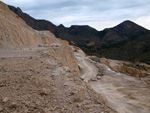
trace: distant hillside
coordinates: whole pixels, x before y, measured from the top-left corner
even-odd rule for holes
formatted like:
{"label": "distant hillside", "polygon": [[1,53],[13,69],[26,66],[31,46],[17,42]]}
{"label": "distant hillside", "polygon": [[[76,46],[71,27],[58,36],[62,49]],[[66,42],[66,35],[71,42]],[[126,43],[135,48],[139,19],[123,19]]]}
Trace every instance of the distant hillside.
{"label": "distant hillside", "polygon": [[[131,21],[127,20],[112,28],[108,28],[103,30],[104,31],[98,31],[95,29],[87,25],[72,25],[71,27],[67,28],[61,24],[62,25],[57,26],[50,22],[45,20],[37,20],[33,18],[27,14],[22,12],[20,8],[16,8],[12,6],[9,6],[9,8],[25,21],[28,25],[37,30],[48,30],[54,33],[56,37],[69,41],[69,43],[77,46],[84,50],[87,54],[92,55],[103,56],[109,58],[117,59],[134,61],[135,60],[144,62],[148,63],[149,61],[142,59],[150,59],[145,55],[141,55],[142,54],[146,54],[140,51],[146,51],[142,49],[144,48],[149,48],[149,44],[148,46],[147,42],[149,39],[150,31],[142,27]],[[135,47],[137,47],[136,52],[135,51]],[[134,58],[140,55],[140,57],[136,58]],[[132,52],[134,52],[134,56],[133,54]]]}
{"label": "distant hillside", "polygon": [[135,38],[140,35],[146,34],[150,32],[150,31],[132,22],[128,20],[127,20],[112,28],[106,29],[102,31],[100,31],[100,35],[102,40],[108,42],[114,43],[118,42],[125,41]]}
{"label": "distant hillside", "polygon": [[27,14],[22,12],[22,10],[18,7],[16,8],[12,6],[8,6],[10,10],[12,10],[14,12],[20,17],[30,26],[34,29],[39,30],[51,30],[49,31],[54,32],[57,28],[55,25],[50,22],[46,20],[37,20],[32,17],[31,16]]}
{"label": "distant hillside", "polygon": [[142,35],[138,37],[135,39],[128,41],[121,45],[121,43],[119,46],[119,44],[99,54],[101,54],[101,55],[106,57],[107,58],[113,59],[124,60],[135,62],[143,62],[149,64],[150,64],[150,34],[145,34],[147,35]]}

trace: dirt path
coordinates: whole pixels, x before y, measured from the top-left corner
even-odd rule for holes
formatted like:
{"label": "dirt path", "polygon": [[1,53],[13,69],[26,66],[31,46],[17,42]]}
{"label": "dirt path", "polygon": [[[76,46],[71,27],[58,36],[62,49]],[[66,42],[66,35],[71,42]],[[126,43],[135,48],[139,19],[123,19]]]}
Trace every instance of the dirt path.
{"label": "dirt path", "polygon": [[81,71],[81,76],[82,74],[81,79],[82,79],[86,82],[90,81],[91,79],[95,79],[98,71],[98,69],[94,67],[96,66],[88,60],[90,59],[83,57],[85,56],[81,54],[83,53],[76,53],[76,56],[79,67],[80,65]]}
{"label": "dirt path", "polygon": [[122,73],[117,73],[111,70],[110,68],[103,64],[98,64],[101,65],[104,69],[104,75],[100,80],[94,81],[89,81],[91,78],[96,75],[97,70],[96,66],[88,61],[87,58],[84,57],[78,54],[77,57],[76,57],[83,71],[82,72],[82,76],[81,76],[86,82],[88,81],[90,82],[89,83],[94,90],[102,95],[108,102],[111,107],[120,113],[150,113],[150,95],[149,97],[150,91],[150,87],[148,86],[143,82],[127,75],[121,74]]}
{"label": "dirt path", "polygon": [[90,82],[91,87],[96,91],[99,93],[101,93],[108,101],[111,106],[120,113],[150,113],[150,95],[149,97],[150,91],[150,87],[146,86],[147,85],[143,82],[127,75],[121,74],[122,73],[117,73],[113,71],[109,68],[103,64],[101,64],[104,68],[104,75],[101,80],[99,80],[95,82]]}

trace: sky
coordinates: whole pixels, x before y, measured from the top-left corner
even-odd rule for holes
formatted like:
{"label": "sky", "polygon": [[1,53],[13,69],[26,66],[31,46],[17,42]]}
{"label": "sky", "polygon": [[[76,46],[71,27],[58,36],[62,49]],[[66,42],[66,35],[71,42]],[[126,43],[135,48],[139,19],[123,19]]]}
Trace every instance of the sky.
{"label": "sky", "polygon": [[102,29],[113,27],[122,22],[126,20],[130,20],[148,29],[150,29],[150,0],[0,0],[9,5],[12,5],[16,7],[20,7],[22,10],[24,12],[37,19],[43,19],[48,20],[50,21],[56,25],[62,24],[67,27],[69,27],[72,25],[88,25],[98,30],[104,30]]}

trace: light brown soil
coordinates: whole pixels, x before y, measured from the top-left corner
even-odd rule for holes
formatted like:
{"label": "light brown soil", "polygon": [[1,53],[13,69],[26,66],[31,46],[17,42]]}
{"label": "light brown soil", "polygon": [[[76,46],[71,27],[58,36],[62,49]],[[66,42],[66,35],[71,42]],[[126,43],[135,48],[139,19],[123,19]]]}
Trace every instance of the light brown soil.
{"label": "light brown soil", "polygon": [[86,84],[80,79],[78,74],[76,71],[72,71],[69,67],[65,66],[60,62],[53,56],[47,53],[42,53],[46,48],[27,48],[21,49],[19,48],[14,50],[0,50],[0,112],[5,113],[115,113],[107,104],[99,94],[94,91]]}

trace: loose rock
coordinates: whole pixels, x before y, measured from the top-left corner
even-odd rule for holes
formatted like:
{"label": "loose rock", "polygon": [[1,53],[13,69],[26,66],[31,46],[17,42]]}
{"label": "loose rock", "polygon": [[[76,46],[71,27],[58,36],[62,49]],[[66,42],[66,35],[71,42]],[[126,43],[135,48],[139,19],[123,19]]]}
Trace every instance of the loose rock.
{"label": "loose rock", "polygon": [[0,107],[0,112],[4,110],[2,109],[4,108]]}
{"label": "loose rock", "polygon": [[40,92],[41,95],[48,95],[49,92],[47,88],[42,88]]}
{"label": "loose rock", "polygon": [[16,108],[17,104],[16,102],[12,102],[10,105],[10,108]]}
{"label": "loose rock", "polygon": [[6,103],[9,99],[10,98],[6,97],[2,99],[2,102]]}

